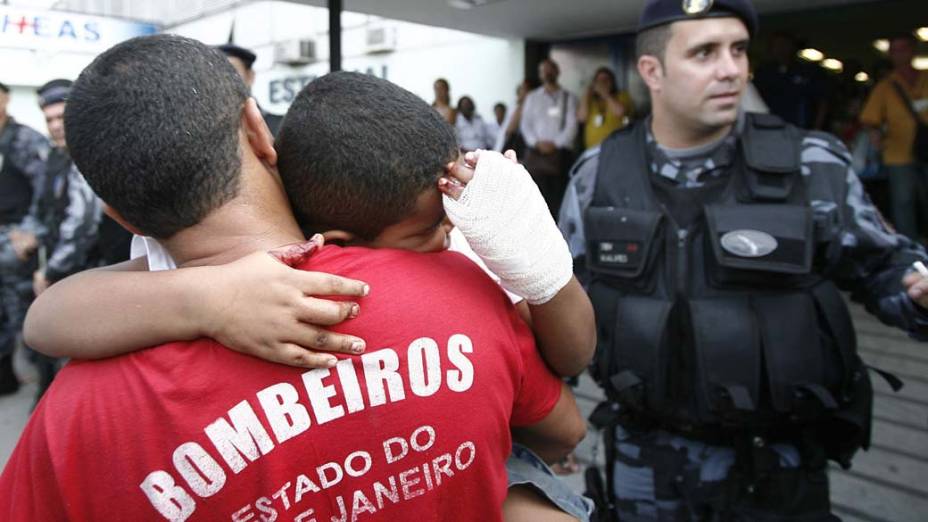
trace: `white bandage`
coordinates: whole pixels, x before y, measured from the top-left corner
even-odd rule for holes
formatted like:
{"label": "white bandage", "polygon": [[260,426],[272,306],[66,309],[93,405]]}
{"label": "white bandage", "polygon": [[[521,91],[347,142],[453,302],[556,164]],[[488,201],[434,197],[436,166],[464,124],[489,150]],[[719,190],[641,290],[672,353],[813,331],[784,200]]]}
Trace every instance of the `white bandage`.
{"label": "white bandage", "polygon": [[490,270],[499,276],[504,287],[535,305],[549,301],[568,283],[573,274],[572,258],[567,245],[555,223],[538,188],[524,167],[514,163],[496,151],[481,151],[474,176],[457,201],[444,195],[444,207],[453,224],[460,229],[470,246],[484,261]]}

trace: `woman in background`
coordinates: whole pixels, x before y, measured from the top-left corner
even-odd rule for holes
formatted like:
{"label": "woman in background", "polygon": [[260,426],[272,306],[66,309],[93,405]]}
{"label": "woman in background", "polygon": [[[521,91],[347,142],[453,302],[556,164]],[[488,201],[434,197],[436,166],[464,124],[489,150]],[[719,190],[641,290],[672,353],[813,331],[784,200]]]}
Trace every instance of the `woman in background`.
{"label": "woman in background", "polygon": [[456,111],[450,104],[450,86],[447,80],[440,78],[433,83],[435,98],[431,106],[451,124],[454,125],[456,118]]}
{"label": "woman in background", "polygon": [[577,113],[578,122],[583,126],[584,148],[590,148],[598,145],[610,134],[628,124],[633,113],[633,107],[631,99],[627,92],[617,90],[614,72],[606,67],[600,67],[595,73],[592,81],[578,106]]}

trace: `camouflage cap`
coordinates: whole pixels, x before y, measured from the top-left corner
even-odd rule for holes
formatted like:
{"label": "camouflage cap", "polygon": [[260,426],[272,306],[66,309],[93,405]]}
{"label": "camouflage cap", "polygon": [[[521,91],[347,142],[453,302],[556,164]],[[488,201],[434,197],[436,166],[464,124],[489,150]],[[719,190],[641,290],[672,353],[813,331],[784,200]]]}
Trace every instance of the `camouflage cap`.
{"label": "camouflage cap", "polygon": [[70,91],[73,81],[65,79],[54,79],[37,88],[38,99],[38,103],[41,109],[52,104],[66,101]]}
{"label": "camouflage cap", "polygon": [[756,33],[758,26],[758,17],[751,0],[648,0],[639,19],[638,32],[658,26],[678,21],[715,17],[722,17],[733,16],[741,19],[752,36]]}
{"label": "camouflage cap", "polygon": [[256,54],[250,50],[233,44],[222,44],[215,47],[229,57],[232,57],[240,59],[244,65],[246,69],[250,70],[256,59]]}

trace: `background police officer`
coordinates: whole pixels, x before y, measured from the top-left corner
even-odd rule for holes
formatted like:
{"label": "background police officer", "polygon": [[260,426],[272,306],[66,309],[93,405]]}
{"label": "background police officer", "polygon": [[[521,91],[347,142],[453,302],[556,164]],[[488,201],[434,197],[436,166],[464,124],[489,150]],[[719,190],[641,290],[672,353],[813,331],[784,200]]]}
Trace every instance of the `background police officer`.
{"label": "background police officer", "polygon": [[21,331],[25,312],[33,296],[32,275],[36,267],[36,252],[41,225],[35,219],[35,199],[42,189],[42,181],[49,150],[48,140],[38,132],[15,121],[6,111],[9,98],[9,88],[0,82],[0,395],[15,393],[19,387],[19,382],[13,371],[13,353],[17,339]]}
{"label": "background police officer", "polygon": [[[254,82],[255,76],[253,65],[256,60],[256,55],[251,51],[245,48],[229,43],[217,46],[218,49],[225,54],[230,62],[242,78],[250,92]],[[283,117],[270,113],[259,107],[261,113],[271,132],[275,137],[282,121]]]}
{"label": "background police officer", "polygon": [[[67,149],[64,130],[64,110],[72,82],[65,79],[54,79],[37,89],[39,104],[45,118],[52,143],[44,174],[43,187],[35,204],[36,219],[41,225],[39,265],[33,275],[33,289],[36,296],[43,292],[48,286],[88,266],[89,252],[96,246],[98,226],[101,214],[101,204],[72,161]],[[38,399],[50,384],[56,372],[56,360],[35,352],[35,361],[38,368],[39,380]]]}
{"label": "background police officer", "polygon": [[838,287],[848,290],[874,314],[923,340],[928,338],[928,281],[908,271],[913,262],[927,258],[922,248],[888,230],[862,190],[843,144],[828,134],[800,130],[771,115],[741,114],[738,104],[748,79],[747,46],[758,25],[750,0],[648,0],[639,22],[637,69],[651,93],[652,116],[614,135],[579,161],[562,207],[560,224],[582,269],[597,316],[599,340],[592,372],[611,400],[603,412],[609,423],[609,474],[615,507],[622,520],[836,520],[830,513],[825,465],[828,459],[847,465],[854,452],[869,443],[872,389],[856,350],[853,326]]}

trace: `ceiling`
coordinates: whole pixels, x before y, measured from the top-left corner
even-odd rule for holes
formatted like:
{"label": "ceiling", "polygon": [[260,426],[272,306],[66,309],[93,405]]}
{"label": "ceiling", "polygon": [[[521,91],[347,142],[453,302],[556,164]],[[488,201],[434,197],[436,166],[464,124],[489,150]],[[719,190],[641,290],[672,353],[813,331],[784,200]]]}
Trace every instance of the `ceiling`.
{"label": "ceiling", "polygon": [[[911,32],[915,27],[928,25],[928,0],[883,0],[877,3],[860,4],[837,7],[826,10],[809,11],[800,15],[776,14],[765,17],[762,24],[762,32],[768,34],[775,31],[783,31],[797,36],[802,47],[813,47],[822,51],[828,56],[840,59],[850,66],[854,64],[872,72],[875,65],[882,60],[886,61],[886,55],[875,50],[872,44],[874,40],[897,34]],[[928,43],[920,43],[919,54],[928,54]],[[756,50],[763,54],[766,49],[761,44]]]}
{"label": "ceiling", "polygon": [[[546,40],[558,40],[634,31],[644,0],[490,0],[487,4],[464,10],[450,6],[448,0],[343,0],[344,10],[500,37]],[[755,5],[761,14],[839,6],[859,3],[866,0],[754,0]],[[327,0],[290,0],[300,3],[322,7],[327,5]]]}

